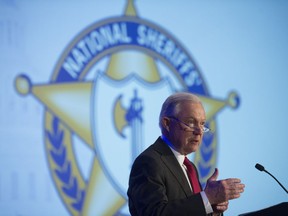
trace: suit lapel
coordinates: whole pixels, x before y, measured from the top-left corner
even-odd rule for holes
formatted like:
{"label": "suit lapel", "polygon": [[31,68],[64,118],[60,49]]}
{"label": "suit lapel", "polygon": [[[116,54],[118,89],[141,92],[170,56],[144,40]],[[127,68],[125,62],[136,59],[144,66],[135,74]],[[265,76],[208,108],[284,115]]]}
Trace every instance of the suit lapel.
{"label": "suit lapel", "polygon": [[161,158],[163,162],[171,173],[177,180],[180,186],[183,190],[187,197],[192,195],[192,192],[185,176],[182,169],[179,164],[179,163],[171,150],[165,142],[160,138],[159,137],[155,143],[155,149],[161,154]]}

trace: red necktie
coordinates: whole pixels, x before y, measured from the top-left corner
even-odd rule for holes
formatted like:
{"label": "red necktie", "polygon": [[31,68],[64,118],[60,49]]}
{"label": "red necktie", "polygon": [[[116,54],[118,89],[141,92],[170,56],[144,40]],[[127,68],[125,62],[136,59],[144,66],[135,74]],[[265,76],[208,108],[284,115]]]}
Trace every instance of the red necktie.
{"label": "red necktie", "polygon": [[195,168],[191,163],[187,157],[185,157],[184,164],[186,166],[187,170],[187,174],[190,181],[190,183],[193,189],[193,193],[195,194],[201,192],[201,189],[198,181],[197,174]]}

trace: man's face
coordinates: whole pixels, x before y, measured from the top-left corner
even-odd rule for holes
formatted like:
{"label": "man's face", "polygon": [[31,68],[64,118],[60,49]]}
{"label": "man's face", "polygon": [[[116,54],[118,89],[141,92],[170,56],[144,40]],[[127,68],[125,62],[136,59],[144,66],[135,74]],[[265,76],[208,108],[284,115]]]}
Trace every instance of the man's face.
{"label": "man's face", "polygon": [[180,104],[180,110],[177,116],[169,117],[164,117],[164,124],[167,131],[168,132],[167,137],[174,146],[177,151],[184,155],[190,154],[191,153],[197,151],[198,148],[202,141],[203,133],[201,127],[205,124],[206,118],[205,112],[202,105],[199,103],[194,103],[187,101]]}

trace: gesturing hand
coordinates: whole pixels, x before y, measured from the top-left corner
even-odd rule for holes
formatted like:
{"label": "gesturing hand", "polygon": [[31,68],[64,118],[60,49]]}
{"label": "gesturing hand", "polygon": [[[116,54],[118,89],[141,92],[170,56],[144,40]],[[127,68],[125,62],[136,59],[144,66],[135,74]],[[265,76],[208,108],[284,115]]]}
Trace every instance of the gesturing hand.
{"label": "gesturing hand", "polygon": [[213,213],[216,213],[212,215],[217,215],[222,213],[228,209],[228,206],[229,202],[227,201],[222,203],[212,205],[213,210]]}
{"label": "gesturing hand", "polygon": [[240,192],[241,194],[244,190],[245,185],[241,183],[241,180],[237,178],[231,178],[223,180],[218,180],[217,182],[218,173],[218,169],[216,168],[213,174],[207,181],[207,182],[206,186],[204,190],[208,199],[211,204],[211,205],[225,202],[229,200],[235,199],[240,197]]}

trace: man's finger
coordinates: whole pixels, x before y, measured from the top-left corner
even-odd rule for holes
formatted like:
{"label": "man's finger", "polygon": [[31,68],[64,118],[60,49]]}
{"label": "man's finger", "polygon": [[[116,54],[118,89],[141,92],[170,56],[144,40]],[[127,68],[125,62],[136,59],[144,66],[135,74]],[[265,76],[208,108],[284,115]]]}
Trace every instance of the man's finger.
{"label": "man's finger", "polygon": [[218,177],[219,172],[217,168],[215,168],[215,170],[211,177],[206,181],[216,181]]}

